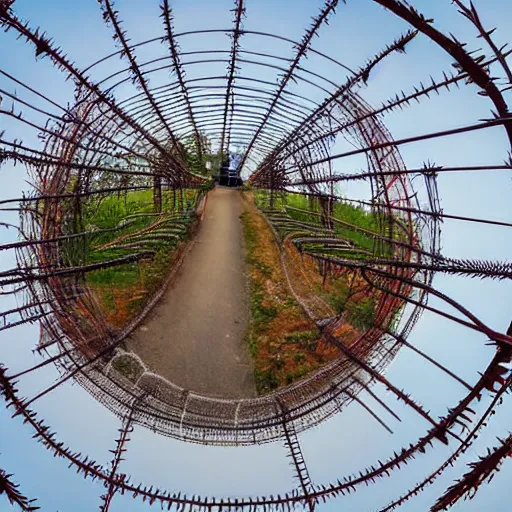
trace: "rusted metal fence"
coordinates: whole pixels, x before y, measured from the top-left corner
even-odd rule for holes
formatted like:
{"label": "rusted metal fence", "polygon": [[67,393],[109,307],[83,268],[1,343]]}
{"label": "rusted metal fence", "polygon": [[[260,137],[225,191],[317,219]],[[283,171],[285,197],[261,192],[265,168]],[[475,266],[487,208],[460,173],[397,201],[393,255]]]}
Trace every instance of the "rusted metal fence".
{"label": "rusted metal fence", "polygon": [[[179,510],[288,510],[298,505],[312,511],[320,503],[356,491],[377,480],[388,478],[408,461],[441,444],[453,446],[453,453],[440,467],[381,511],[393,510],[421,492],[467,451],[507,392],[511,384],[512,332],[493,329],[459,302],[434,287],[434,276],[441,273],[469,278],[504,280],[512,278],[512,265],[507,262],[449,258],[441,251],[441,224],[446,220],[511,229],[512,223],[490,218],[470,217],[442,209],[437,180],[443,173],[502,172],[512,171],[512,119],[506,98],[512,83],[508,49],[495,42],[493,29],[484,25],[475,7],[458,0],[453,2],[487,47],[473,52],[464,43],[438,30],[432,20],[400,0],[373,0],[410,27],[355,71],[314,48],[313,41],[344,2],[327,0],[299,42],[274,34],[243,29],[251,10],[244,0],[235,0],[232,27],[182,33],[176,31],[170,1],[161,0],[162,33],[151,40],[132,44],[112,0],[99,0],[105,23],[110,27],[118,50],[82,70],[45,34],[20,18],[12,1],[0,0],[0,24],[9,37],[20,38],[73,83],[76,101],[68,106],[39,92],[36,78],[29,84],[0,69],[2,80],[0,115],[40,143],[25,143],[0,131],[0,164],[14,164],[26,170],[33,185],[28,194],[1,201],[2,209],[19,213],[19,224],[1,223],[16,230],[19,239],[0,245],[15,264],[0,273],[2,294],[15,297],[20,306],[3,311],[1,330],[14,329],[24,323],[40,324],[40,336],[33,344],[42,361],[17,373],[0,366],[0,390],[8,407],[32,428],[35,439],[85,477],[104,482],[101,510],[107,511],[117,492],[130,492],[136,498]],[[263,210],[278,239],[290,250],[297,250],[327,275],[348,271],[376,295],[378,303],[374,325],[348,346],[338,334],[342,315],[320,322],[323,339],[339,350],[339,358],[299,382],[258,398],[233,400],[205,397],[146,373],[135,384],[111,369],[116,350],[161,297],[167,278],[138,313],[119,329],[112,328],[89,285],[89,276],[95,271],[142,263],[153,255],[150,242],[162,236],[160,224],[154,223],[124,246],[124,253],[93,260],[86,255],[95,232],[86,223],[86,210],[108,197],[135,191],[152,191],[156,218],[162,216],[162,193],[173,200],[171,224],[177,226],[187,211],[185,190],[196,190],[195,201],[200,201],[210,181],[208,175],[192,168],[184,142],[190,139],[200,161],[212,140],[222,161],[232,147],[244,147],[239,169],[253,188],[268,191],[269,202]],[[133,424],[142,424],[164,435],[199,443],[245,445],[284,440],[300,486],[279,495],[231,498],[188,496],[134,483],[119,470]],[[356,475],[336,476],[335,483],[312,482],[298,434],[342,410],[350,402],[361,404],[389,431],[377,412],[360,399],[362,389],[371,394],[385,410],[398,417],[371,389],[379,385],[430,424],[424,434],[384,461],[379,460]],[[58,435],[37,416],[37,401],[73,378],[122,421],[109,471],[58,441]],[[407,340],[424,310],[479,333],[482,344],[491,344],[496,352],[490,361],[482,362],[477,382],[470,384]],[[383,123],[387,114],[457,88],[470,88],[488,101],[492,115],[473,124],[394,139]],[[373,107],[362,98],[375,70],[393,54],[406,52],[418,38],[426,38],[454,60],[454,73],[441,70],[438,75]],[[498,162],[461,166],[434,164],[426,160],[421,168],[409,169],[400,153],[400,147],[500,127],[508,144]],[[461,398],[441,417],[434,417],[423,404],[388,380],[384,372],[399,350],[410,350],[461,386]],[[381,224],[378,232],[366,233],[374,241],[372,250],[346,252],[347,243],[335,230],[339,222],[332,210],[341,199],[336,187],[340,183],[367,183],[371,198],[342,198],[371,212]],[[476,462],[439,500],[432,510],[442,510],[477,490],[512,452],[510,438]],[[283,217],[283,211],[276,213],[275,197],[305,196],[316,202],[322,229]],[[21,399],[16,382],[48,365],[58,365],[60,378],[34,395]],[[229,49],[181,52],[181,38],[228,33],[231,45]],[[244,37],[292,43],[293,56],[244,50]],[[24,497],[6,472],[0,472],[0,490],[22,510],[35,510],[34,502]],[[346,71],[348,79],[341,84],[308,69],[308,54]],[[226,76],[188,79],[187,66],[225,63]],[[239,71],[244,63],[278,70],[278,84]],[[169,55],[144,62],[137,57],[137,48],[166,47]],[[289,89],[292,84],[306,84],[325,96],[318,102]],[[367,169],[349,173],[343,162],[357,155],[365,157]],[[472,406],[486,390],[493,395],[489,407],[477,414]],[[171,74],[167,84],[153,88],[150,81],[153,73],[164,70]],[[337,137],[345,137],[355,148],[336,154],[332,148]],[[121,59],[122,70],[102,76],[102,65]],[[130,97],[121,94],[126,83],[138,90]],[[360,227],[344,223],[343,228],[360,231]]]}

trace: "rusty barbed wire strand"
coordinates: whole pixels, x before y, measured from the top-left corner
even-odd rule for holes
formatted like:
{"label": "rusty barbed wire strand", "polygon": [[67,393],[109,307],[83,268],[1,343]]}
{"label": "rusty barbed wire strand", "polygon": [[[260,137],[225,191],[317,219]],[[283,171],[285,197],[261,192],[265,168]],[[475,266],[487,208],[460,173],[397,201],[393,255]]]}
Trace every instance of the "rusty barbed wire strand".
{"label": "rusty barbed wire strand", "polygon": [[[11,373],[0,367],[0,390],[8,406],[33,429],[35,439],[87,478],[101,481],[106,489],[100,509],[107,511],[116,492],[179,510],[289,510],[297,506],[312,511],[325,502],[387,477],[440,442],[452,450],[439,467],[383,510],[394,510],[431,484],[470,447],[510,387],[511,332],[503,333],[433,283],[434,276],[445,274],[460,279],[507,281],[512,277],[510,262],[445,254],[441,249],[441,224],[446,221],[508,229],[512,221],[443,210],[437,178],[475,172],[501,174],[512,170],[512,150],[502,163],[437,165],[426,159],[416,169],[407,167],[399,152],[402,147],[485,130],[504,131],[512,147],[512,121],[505,93],[512,87],[508,45],[499,46],[484,25],[475,5],[453,0],[460,13],[467,18],[490,49],[490,55],[470,50],[452,35],[447,36],[413,6],[399,0],[372,0],[411,27],[355,70],[312,47],[313,39],[334,14],[338,1],[328,0],[300,41],[243,27],[244,1],[235,1],[233,28],[177,32],[168,0],[160,4],[164,35],[132,45],[111,0],[100,0],[104,19],[111,24],[119,49],[80,70],[49,37],[14,14],[12,1],[0,0],[0,25],[34,47],[37,58],[48,56],[74,87],[74,105],[66,106],[2,69],[0,116],[30,143],[0,133],[0,163],[30,179],[30,192],[0,201],[4,214],[19,214],[18,226],[10,218],[0,226],[19,238],[6,238],[0,248],[15,263],[0,272],[1,294],[16,299],[0,313],[0,333],[31,323],[40,329],[33,352],[42,358]],[[318,328],[319,341],[338,353],[336,358],[302,380],[257,398],[225,400],[207,397],[145,374],[136,383],[122,378],[114,366],[121,344],[161,296],[170,276],[125,327],[114,329],[89,285],[91,273],[110,268],[140,268],[155,255],[155,245],[192,236],[211,181],[188,162],[186,141],[192,140],[199,160],[231,154],[231,148],[244,148],[238,170],[247,171],[256,205],[273,232],[292,293]],[[282,440],[289,453],[300,487],[276,496],[230,497],[189,496],[131,482],[119,469],[129,435],[135,424],[181,440],[226,445],[248,445]],[[428,424],[426,433],[399,451],[333,483],[313,483],[300,444],[300,433],[357,402],[390,434],[394,430],[386,415],[405,422],[377,392],[385,390]],[[65,446],[32,410],[37,401],[73,379],[123,421],[109,470]],[[489,118],[393,139],[382,119],[447,91],[456,94],[454,87],[476,86],[494,109]],[[362,99],[363,88],[371,84],[376,66],[420,37],[432,42],[455,61],[455,72],[418,82],[408,93],[398,89],[375,109]],[[494,355],[482,363],[475,384],[407,339],[424,310],[475,333]],[[462,397],[440,418],[385,376],[386,367],[403,349],[454,382]],[[142,230],[125,233],[125,223],[106,229],[88,224],[86,211],[113,197],[135,192],[148,192]],[[509,438],[478,461],[440,497],[432,510],[443,510],[479,488],[510,454]],[[323,287],[341,274],[350,284],[342,305],[327,313],[298,287],[293,272],[300,264],[316,269]],[[354,330],[350,344],[343,335],[347,308],[363,296],[371,298],[375,311],[370,326]],[[22,400],[16,388],[16,381],[55,365],[60,377]],[[231,39],[230,48],[181,50],[184,38],[226,33]],[[371,229],[335,217],[339,204],[354,205],[376,218]],[[259,41],[293,44],[293,56],[244,48],[250,36]],[[0,475],[6,495],[24,510],[36,510],[8,478],[4,471]],[[308,53],[348,74],[342,81],[303,63]],[[365,184],[370,197],[342,197],[335,184]],[[170,51],[163,57],[139,59],[138,47],[148,51],[163,43]],[[225,65],[228,72],[187,77],[188,69]],[[365,158],[368,167],[348,172],[346,163],[354,156]],[[487,393],[492,403],[478,414],[473,404]],[[171,73],[164,85],[150,86],[157,73]],[[354,149],[332,151],[338,138],[344,138]],[[87,246],[106,251],[95,260],[88,257]],[[278,85],[257,74],[261,71],[277,73]],[[172,268],[174,273],[188,253],[179,250]],[[306,199],[310,209],[293,206],[294,196]],[[113,57],[121,61],[120,69],[109,65]],[[314,100],[301,90],[314,90]],[[116,239],[100,241],[107,232]],[[163,212],[162,201],[171,206]]]}
{"label": "rusty barbed wire strand", "polygon": [[22,511],[29,512],[38,510],[41,508],[34,504],[35,499],[29,499],[20,492],[19,488],[19,484],[14,483],[11,478],[13,475],[8,473],[1,469],[0,470],[0,495],[5,494],[11,505],[16,506]]}

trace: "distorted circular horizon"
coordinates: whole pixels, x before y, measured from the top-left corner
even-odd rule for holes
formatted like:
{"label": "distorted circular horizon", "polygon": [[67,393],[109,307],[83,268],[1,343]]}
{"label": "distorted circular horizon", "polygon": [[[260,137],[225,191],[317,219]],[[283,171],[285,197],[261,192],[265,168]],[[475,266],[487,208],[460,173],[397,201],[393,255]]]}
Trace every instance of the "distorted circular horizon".
{"label": "distorted circular horizon", "polygon": [[[62,26],[75,54],[31,21],[31,1],[0,0],[4,47],[0,66],[0,165],[2,166],[2,271],[0,279],[5,350],[0,359],[0,390],[17,430],[57,463],[88,480],[102,511],[114,510],[129,494],[140,511],[153,503],[169,510],[465,510],[465,499],[483,493],[482,489],[512,454],[505,411],[512,377],[512,329],[506,306],[512,267],[508,262],[511,223],[506,198],[512,168],[512,118],[509,109],[512,86],[506,31],[488,24],[480,6],[457,0],[444,8],[399,0],[334,1],[295,4],[284,0],[272,7],[265,0],[182,4],[164,0],[141,6],[129,1],[98,0],[97,5],[67,6],[67,15],[83,16],[84,33],[73,35],[59,2],[47,6],[47,22]],[[173,480],[163,490],[157,460],[181,446],[175,467],[216,453],[222,470],[210,483]],[[32,495],[7,460],[0,462],[0,488],[15,509],[34,510],[48,497]],[[278,445],[294,479],[263,476],[269,470],[255,466],[251,483],[225,484],[251,462],[247,457],[276,457]],[[100,405],[88,428],[89,452],[72,440],[59,414],[74,415],[91,398]],[[129,465],[131,444],[156,459],[136,475],[122,467]],[[110,455],[99,461],[94,438],[110,437]],[[336,449],[351,452],[350,461],[337,460]],[[501,417],[497,442],[491,416]],[[67,506],[52,490],[52,506]],[[343,425],[349,436],[337,435],[335,425]]]}

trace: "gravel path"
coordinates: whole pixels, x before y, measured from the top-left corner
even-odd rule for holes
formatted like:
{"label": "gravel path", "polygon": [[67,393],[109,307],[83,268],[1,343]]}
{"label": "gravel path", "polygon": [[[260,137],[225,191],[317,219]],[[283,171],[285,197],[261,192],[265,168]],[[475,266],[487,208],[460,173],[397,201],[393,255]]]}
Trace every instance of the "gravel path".
{"label": "gravel path", "polygon": [[169,380],[189,390],[204,394],[226,397],[251,397],[256,396],[252,365],[244,339],[249,319],[249,314],[242,227],[239,216],[242,212],[242,197],[236,189],[217,188],[209,194],[203,220],[194,244],[186,258],[175,280],[147,320],[136,330],[128,341],[128,349],[138,354],[149,368]]}

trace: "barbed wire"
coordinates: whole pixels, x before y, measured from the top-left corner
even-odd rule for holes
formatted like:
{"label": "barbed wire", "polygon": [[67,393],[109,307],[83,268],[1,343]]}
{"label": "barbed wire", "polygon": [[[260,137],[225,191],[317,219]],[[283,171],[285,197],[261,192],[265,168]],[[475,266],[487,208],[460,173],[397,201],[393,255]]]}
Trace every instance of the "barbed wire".
{"label": "barbed wire", "polygon": [[[512,118],[507,100],[512,78],[507,47],[495,42],[495,29],[486,28],[474,4],[452,1],[486,44],[488,51],[469,51],[466,44],[436,29],[434,22],[405,1],[372,0],[410,27],[355,70],[314,48],[313,40],[336,14],[339,1],[327,0],[299,41],[243,27],[251,11],[243,0],[234,0],[232,28],[177,32],[170,2],[161,2],[162,36],[132,45],[112,0],[99,0],[104,19],[119,49],[81,70],[46,33],[19,18],[13,0],[0,0],[0,26],[26,43],[39,59],[46,57],[73,85],[73,105],[45,95],[35,79],[30,84],[1,69],[0,116],[22,131],[27,142],[10,138],[9,129],[0,132],[0,165],[23,168],[30,180],[30,192],[0,201],[1,211],[17,213],[20,223],[2,222],[0,227],[16,230],[17,239],[0,245],[14,263],[0,272],[1,293],[17,301],[0,314],[0,332],[35,323],[40,331],[33,350],[43,361],[13,372],[0,364],[0,390],[7,406],[30,427],[37,441],[88,479],[100,481],[105,487],[100,509],[106,512],[118,493],[179,510],[215,511],[317,509],[321,504],[390,476],[410,461],[441,445],[452,447],[453,452],[437,469],[380,511],[394,510],[430,485],[470,447],[511,388],[512,331],[500,332],[434,283],[435,274],[500,281],[512,278],[510,262],[443,255],[440,228],[445,220],[509,229],[512,222],[442,210],[438,176],[482,172],[503,173],[512,170]],[[212,183],[207,171],[198,168],[213,141],[222,162],[234,147],[243,148],[238,172],[245,172],[259,207],[280,249],[280,259],[293,297],[318,328],[320,340],[337,352],[337,357],[301,380],[256,398],[228,399],[201,395],[144,369],[134,382],[115,370],[118,349],[154,308],[187,255]],[[275,496],[227,497],[188,495],[134,482],[120,470],[134,424],[188,442],[237,446],[283,441],[300,487]],[[358,472],[321,484],[313,481],[299,435],[356,402],[387,432],[394,431],[381,415],[382,410],[401,422],[393,407],[373,390],[376,386],[428,424],[428,430],[383,461],[379,459]],[[120,419],[121,425],[108,469],[64,444],[35,411],[38,400],[74,380]],[[117,328],[110,321],[90,285],[92,272],[131,265],[139,272],[155,256],[157,240],[175,248],[171,273],[159,282],[139,312]],[[476,333],[495,352],[490,360],[481,364],[479,377],[474,384],[412,343],[408,338],[424,311]],[[493,110],[488,118],[459,126],[413,133],[395,140],[383,122],[393,111],[408,109],[444,92],[452,95],[456,88],[475,88]],[[453,74],[442,70],[404,92],[398,82],[392,97],[374,108],[363,98],[377,68],[397,53],[406,53],[420,37],[429,41],[455,61]],[[464,165],[425,162],[416,168],[408,168],[400,152],[401,148],[469,133],[477,135],[499,129],[507,138],[502,161]],[[440,417],[385,375],[387,367],[400,351],[409,351],[456,384],[461,397]],[[298,284],[294,273],[299,263],[316,267],[324,282],[343,273],[351,281],[345,304],[364,294],[375,302],[375,316],[368,328],[358,329],[349,343],[344,336],[345,313],[309,296]],[[104,229],[88,225],[85,213],[110,197],[136,191],[153,191],[142,229],[123,234],[126,224]],[[477,491],[512,453],[510,436],[474,463],[431,509],[444,510]],[[21,397],[16,383],[52,365],[59,370],[59,379],[28,397]],[[377,225],[370,230],[336,217],[335,208],[340,204],[355,204],[373,214]],[[23,496],[7,472],[0,470],[0,492],[22,510],[37,510],[33,500]],[[181,42],[192,36],[204,37],[227,33],[230,48],[183,51]],[[248,36],[266,44],[282,42],[293,45],[293,55],[244,48]],[[365,183],[371,197],[342,197],[335,184]],[[343,82],[306,64],[308,54],[347,74]],[[227,74],[190,77],[189,69],[215,63],[224,66]],[[286,198],[307,197],[311,209],[300,209]],[[487,391],[493,398],[484,411],[473,406]],[[355,155],[366,159],[367,168],[349,171]],[[92,247],[112,250],[92,260],[87,252]],[[262,70],[272,70],[280,76],[277,84],[265,79]],[[354,149],[338,151],[335,143],[343,137]],[[138,49],[155,50],[151,60],[138,58]],[[98,237],[108,232],[120,235],[103,245]],[[366,244],[357,244],[346,233],[365,235]],[[192,139],[197,155],[193,164],[186,144]],[[153,85],[160,71],[168,74],[164,85]],[[109,65],[118,57],[121,68],[114,72]],[[315,95],[304,95],[300,86],[314,90]],[[254,66],[255,74],[246,73],[243,65]],[[169,50],[160,58],[155,47]],[[131,83],[136,93],[123,93]]]}

